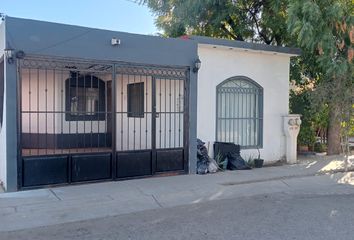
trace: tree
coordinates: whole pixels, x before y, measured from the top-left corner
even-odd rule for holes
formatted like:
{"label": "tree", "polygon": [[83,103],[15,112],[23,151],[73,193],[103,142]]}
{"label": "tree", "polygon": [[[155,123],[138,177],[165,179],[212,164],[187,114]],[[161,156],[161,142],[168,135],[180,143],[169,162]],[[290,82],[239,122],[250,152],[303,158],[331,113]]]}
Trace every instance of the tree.
{"label": "tree", "polygon": [[275,45],[282,45],[288,40],[287,36],[286,15],[287,1],[281,0],[260,0],[256,1],[242,0],[166,0],[143,0],[139,2],[148,6],[156,16],[156,24],[158,28],[162,29],[167,36],[172,37],[178,37],[186,34],[191,35],[195,34],[199,35],[230,39],[234,40],[260,42]]}
{"label": "tree", "polygon": [[[317,84],[323,77],[323,72],[317,61],[316,56],[304,50],[301,56],[291,60],[291,65],[290,78],[291,82],[290,99],[290,113],[302,114],[302,122],[298,139],[298,144],[304,146],[308,146],[311,150],[315,148],[315,146],[319,144],[318,140],[324,141],[327,134],[328,124],[328,104],[317,101],[315,92]],[[323,146],[322,141],[320,146]]]}
{"label": "tree", "polygon": [[[354,39],[353,12],[354,6],[350,0],[323,0],[319,1],[307,0],[294,0],[290,2],[288,10],[288,28],[290,33],[297,38],[298,44],[306,51],[316,56],[317,62],[321,70],[324,75],[319,81],[316,88],[316,98],[319,103],[328,103],[329,111],[328,155],[341,153],[341,136],[342,124],[344,121],[348,122],[346,115],[351,114],[352,104],[352,100],[354,96],[354,89],[353,66],[354,51],[353,47]],[[344,134],[349,134],[345,131]]]}

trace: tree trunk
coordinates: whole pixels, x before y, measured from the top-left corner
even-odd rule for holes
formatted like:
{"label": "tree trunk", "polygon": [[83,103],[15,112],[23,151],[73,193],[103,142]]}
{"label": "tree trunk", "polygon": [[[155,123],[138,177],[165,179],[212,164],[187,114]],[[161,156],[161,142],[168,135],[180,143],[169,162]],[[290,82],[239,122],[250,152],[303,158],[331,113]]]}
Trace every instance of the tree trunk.
{"label": "tree trunk", "polygon": [[329,116],[328,137],[328,143],[327,141],[328,147],[327,154],[330,155],[336,155],[341,153],[341,122],[340,118],[341,114],[340,107],[333,103],[329,110]]}

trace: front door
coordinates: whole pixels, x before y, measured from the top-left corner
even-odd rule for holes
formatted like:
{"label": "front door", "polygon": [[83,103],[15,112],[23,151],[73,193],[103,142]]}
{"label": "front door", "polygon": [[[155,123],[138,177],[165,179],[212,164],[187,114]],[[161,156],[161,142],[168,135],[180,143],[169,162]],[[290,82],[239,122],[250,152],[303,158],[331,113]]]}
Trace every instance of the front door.
{"label": "front door", "polygon": [[156,89],[155,99],[156,98],[155,104],[156,114],[155,122],[156,128],[155,136],[156,145],[156,172],[175,171],[182,171],[184,168],[184,98],[184,81],[179,79],[159,78],[154,78]]}

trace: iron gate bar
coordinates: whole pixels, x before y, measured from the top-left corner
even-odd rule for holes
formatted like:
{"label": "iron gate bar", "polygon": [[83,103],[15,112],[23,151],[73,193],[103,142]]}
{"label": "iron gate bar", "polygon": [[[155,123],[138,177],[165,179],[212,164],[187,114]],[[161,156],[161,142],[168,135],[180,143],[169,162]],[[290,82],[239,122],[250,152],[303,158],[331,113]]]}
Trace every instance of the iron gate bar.
{"label": "iron gate bar", "polygon": [[[45,111],[47,112],[48,105],[47,98],[48,100],[47,92],[48,94],[47,83],[47,69],[45,69]],[[45,115],[45,139],[47,143],[48,141],[48,136],[47,132],[48,128],[47,113]],[[47,154],[47,148],[46,146],[45,150],[46,156]],[[38,129],[37,131],[39,131]]]}
{"label": "iron gate bar", "polygon": [[169,97],[170,97],[169,101],[170,105],[169,107],[170,111],[169,116],[170,114],[169,119],[169,145],[171,148],[171,111],[172,107],[171,103],[172,105],[171,101],[172,102],[171,87],[171,81],[169,81]]}
{"label": "iron gate bar", "polygon": [[[175,110],[172,112],[176,112],[176,101],[177,103],[176,98],[176,81],[174,81],[174,85],[173,90],[174,88],[174,93],[175,99],[174,106],[173,110]],[[173,130],[175,134],[176,132],[176,114],[174,114],[174,128]],[[174,149],[176,146],[176,137],[174,134]]]}
{"label": "iron gate bar", "polygon": [[[181,144],[181,136],[180,138],[181,130],[181,119],[179,115],[178,124],[179,124],[178,127],[178,141],[180,147]],[[181,104],[180,102],[181,100],[181,87],[179,83],[178,86],[178,92],[179,100],[179,104]],[[181,108],[181,106],[179,105],[180,110]],[[183,103],[183,107],[184,105],[186,103]],[[184,112],[184,109],[183,110]]]}
{"label": "iron gate bar", "polygon": [[[31,112],[31,71],[29,68],[29,77],[28,75],[29,83],[29,111]],[[29,129],[30,137],[30,141],[32,140],[31,133],[31,114],[30,112],[29,114]],[[31,148],[30,150],[30,155],[31,153]]]}
{"label": "iron gate bar", "polygon": [[184,114],[183,115],[183,146],[185,150],[184,151],[184,169],[185,173],[188,173],[189,169],[189,161],[188,163],[189,155],[189,134],[190,130],[189,119],[189,104],[190,82],[189,73],[190,69],[188,68],[186,69],[185,70],[185,78],[183,90],[183,100],[182,98],[183,104],[183,110]]}
{"label": "iron gate bar", "polygon": [[[98,128],[97,140],[98,142],[97,146],[100,146],[100,140],[99,136],[100,132],[100,124],[98,120],[97,124]],[[98,92],[100,92],[100,87],[99,80],[97,77]],[[93,103],[91,100],[90,104],[91,106],[91,115],[93,112]],[[100,108],[100,97],[98,97],[98,112]],[[93,77],[91,72],[90,76],[91,74],[91,81],[93,81]],[[99,114],[98,114],[99,116],[101,115]],[[107,119],[104,120],[107,121]],[[92,85],[91,86],[92,88]]]}
{"label": "iron gate bar", "polygon": [[[167,141],[166,138],[167,133],[166,129],[167,129],[166,125],[167,121],[167,114],[165,114],[164,117],[164,148],[166,148]],[[165,108],[165,112],[167,112],[167,97],[166,84],[167,86],[166,81],[166,79],[164,79],[164,87],[165,105],[164,103]],[[160,81],[162,80],[160,79],[159,79]]]}
{"label": "iron gate bar", "polygon": [[18,108],[16,109],[17,113],[17,157],[18,155],[17,162],[17,186],[19,190],[23,185],[23,170],[22,149],[22,116],[21,112],[22,108],[22,75],[20,72],[22,64],[22,61],[18,60],[16,61],[17,67],[16,72],[17,86],[17,90],[16,88],[17,94],[16,98],[17,100],[17,104]]}
{"label": "iron gate bar", "polygon": [[[139,133],[139,149],[143,148],[142,147],[141,142],[142,135],[141,130],[141,118],[139,118],[139,123],[140,121],[139,126],[140,124]],[[141,103],[141,95],[139,94],[139,97],[138,102]],[[140,83],[142,82],[141,78],[141,74],[139,77],[139,81]],[[139,85],[140,89],[141,88],[142,85]],[[142,92],[144,93],[144,88],[141,90],[143,90]],[[144,106],[143,107],[143,111],[145,110]],[[139,93],[140,93],[140,91],[139,89]],[[144,94],[143,96],[144,99]],[[142,104],[144,105],[144,104],[146,103]],[[145,117],[145,114],[144,115]]]}
{"label": "iron gate bar", "polygon": [[[130,119],[128,119],[127,122],[127,135],[126,133],[127,139],[127,149],[130,150],[130,140],[129,142],[130,134]],[[128,80],[127,85],[131,84],[130,83],[130,81],[131,75],[128,75]],[[127,109],[126,113],[128,114],[130,113],[128,109]],[[124,104],[123,99],[121,99],[121,103],[122,101],[124,106]],[[124,115],[122,113],[122,115],[124,119]],[[124,130],[123,130],[124,128],[122,130],[124,134]],[[124,80],[124,77],[123,78]],[[123,91],[124,93],[124,90]]]}
{"label": "iron gate bar", "polygon": [[[135,150],[136,133],[136,119],[134,116],[133,121],[133,150]],[[134,85],[136,81],[136,75],[133,76],[133,80],[134,82],[133,81]]]}
{"label": "iron gate bar", "polygon": [[[148,113],[145,119],[145,148],[147,148],[148,136]],[[146,110],[148,106],[148,82],[146,85],[146,91],[145,96],[146,100],[145,105],[146,103]],[[145,78],[146,80],[147,83],[147,77]]]}
{"label": "iron gate bar", "polygon": [[[85,129],[86,123],[86,115],[87,114],[83,113],[82,112],[83,116],[84,132],[86,132],[86,127]],[[78,79],[79,75],[80,74],[76,73],[77,82],[76,84],[77,94],[76,94],[78,97],[78,84],[79,86]],[[86,104],[87,99],[86,90],[84,92],[84,96],[85,102]],[[84,89],[86,89],[86,79],[85,78],[83,82],[84,84]],[[86,140],[85,136],[84,139],[84,145],[85,147]],[[91,102],[91,106],[90,110],[92,110],[92,104]],[[92,80],[92,74],[91,76],[91,82]],[[77,128],[78,126],[78,120],[77,122]],[[78,114],[79,115],[80,115],[79,111]],[[86,152],[85,148],[84,151],[85,152]],[[91,85],[92,87],[92,82]],[[98,85],[99,87],[99,82]],[[78,128],[77,131],[78,133]],[[70,87],[71,89],[71,86]]]}
{"label": "iron gate bar", "polygon": [[[77,71],[76,76],[76,80],[75,78],[76,84],[76,86],[74,92],[75,90],[76,96],[77,97],[79,96],[78,92],[79,80],[78,82],[79,77],[79,73]],[[76,118],[76,135],[78,135],[78,118]],[[76,154],[78,151],[78,147],[79,145],[78,140],[76,137]],[[92,85],[92,75],[90,76],[91,78],[91,87]],[[69,89],[71,89],[71,85],[69,83]],[[89,110],[92,111],[92,108]],[[69,100],[72,101],[72,99]],[[70,94],[69,95],[71,98]],[[78,103],[76,104],[79,105]],[[77,114],[77,109],[76,112]],[[78,102],[78,100],[76,101]],[[92,104],[91,105],[92,107]],[[78,109],[78,106],[77,107]]]}
{"label": "iron gate bar", "polygon": [[[62,68],[61,70],[61,109],[64,109],[65,104],[63,103],[64,95],[64,73]],[[63,122],[64,124],[63,114],[60,114],[61,118],[61,135],[63,135]],[[61,140],[61,144],[64,145],[64,140],[63,137]],[[63,153],[64,150],[62,148],[61,152]]]}
{"label": "iron gate bar", "polygon": [[[159,92],[160,99],[159,103],[160,105],[159,110],[162,111],[162,91],[161,93],[162,89],[161,91],[162,87],[162,84],[161,86],[162,82],[160,80],[159,82],[159,88],[160,94]],[[162,144],[162,131],[161,129],[162,115],[159,120],[160,120],[159,136],[159,145],[161,148]]]}
{"label": "iron gate bar", "polygon": [[[54,68],[53,73],[53,111],[55,112],[56,111],[55,104],[56,106],[55,102],[55,98],[56,94],[55,96],[56,80],[56,73]],[[53,131],[54,135],[53,133],[54,148],[54,152],[56,152],[56,140],[55,136],[56,132],[56,126],[55,124],[56,114],[54,113],[53,120]]]}
{"label": "iron gate bar", "polygon": [[[117,159],[116,154],[117,149],[116,144],[117,133],[116,130],[116,114],[115,114],[117,102],[116,101],[116,91],[117,93],[116,85],[117,87],[116,80],[116,68],[115,64],[113,64],[111,93],[111,110],[110,108],[111,116],[111,127],[112,131],[111,135],[112,139],[112,167],[111,171],[112,177],[115,180],[117,177],[117,173],[116,169],[118,168],[118,164],[116,160]],[[108,100],[107,103],[108,105]]]}
{"label": "iron gate bar", "polygon": [[156,168],[157,162],[153,160],[156,159],[157,159],[156,142],[156,116],[157,118],[156,111],[156,78],[154,77],[151,78],[152,90],[152,96],[151,100],[152,104],[151,125],[151,141],[152,139],[151,146],[152,150],[151,154],[152,160],[151,167],[152,173],[155,173],[156,172]]}
{"label": "iron gate bar", "polygon": [[[121,150],[123,150],[123,143],[122,145],[123,141],[123,114],[119,114],[121,115],[121,131],[120,129],[121,135]],[[121,99],[123,99],[123,93],[124,95],[123,88],[123,75],[120,76],[122,76],[121,81]],[[119,101],[121,102],[121,109],[123,112],[123,101]],[[116,109],[113,110],[116,111]]]}

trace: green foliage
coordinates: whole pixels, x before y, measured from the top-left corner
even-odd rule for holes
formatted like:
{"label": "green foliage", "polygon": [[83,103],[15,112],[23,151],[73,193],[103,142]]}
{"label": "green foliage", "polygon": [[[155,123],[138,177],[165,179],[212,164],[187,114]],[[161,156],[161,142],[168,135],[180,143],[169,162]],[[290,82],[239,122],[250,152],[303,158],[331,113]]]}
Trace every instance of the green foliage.
{"label": "green foliage", "polygon": [[[329,133],[328,143],[331,148],[331,153],[336,154],[340,144],[337,138],[341,133],[345,135],[349,134],[351,114],[352,114],[351,106],[354,96],[353,58],[354,50],[353,46],[354,40],[354,14],[354,3],[350,0],[323,0],[319,1],[307,0],[294,0],[289,2],[288,15],[288,29],[292,36],[296,37],[299,45],[305,52],[313,56],[317,60],[313,63],[317,68],[316,72],[320,73],[318,79],[316,79],[316,87],[313,92],[312,104],[316,107],[328,106],[329,115]],[[318,114],[314,119],[324,125],[324,119]],[[341,122],[345,122],[346,129],[343,131],[338,131]]]}
{"label": "green foliage", "polygon": [[310,121],[304,121],[305,123],[306,124],[302,125],[298,136],[298,144],[303,146],[307,146],[311,149],[312,149],[316,141],[315,133],[315,129],[312,126]]}
{"label": "green foliage", "polygon": [[296,94],[293,92],[291,93],[290,104],[290,108],[293,114],[294,113],[301,114],[302,116],[302,123],[298,137],[298,144],[300,145],[313,146],[316,140],[315,135],[315,129],[311,120],[311,110],[309,98],[309,93],[310,92],[306,91],[300,94]]}
{"label": "green foliage", "polygon": [[353,58],[350,57],[350,53],[353,49],[353,43],[350,39],[350,34],[353,30],[353,22],[354,24],[353,12],[354,6],[352,2],[347,0],[324,0],[320,1],[304,0],[294,0],[290,2],[288,12],[288,28],[290,33],[297,38],[298,44],[307,52],[315,57],[319,72],[323,73],[322,78],[317,87],[317,98],[322,102],[333,103],[337,105],[348,105],[348,101],[353,97]]}
{"label": "green foliage", "polygon": [[247,162],[246,160],[247,166],[248,166],[252,168],[256,167],[255,166],[255,159],[253,157],[249,157],[251,158],[248,158]]}
{"label": "green foliage", "polygon": [[309,80],[305,81],[302,77],[302,81],[298,81],[296,90],[292,90],[290,94],[290,109],[291,113],[297,113],[302,115],[302,123],[299,134],[298,139],[298,145],[305,145],[313,148],[316,141],[316,137],[319,137],[320,134],[326,132],[328,127],[328,118],[329,114],[328,109],[328,105],[323,103],[319,104],[313,101],[314,95],[313,87],[314,85],[313,81]]}
{"label": "green foliage", "polygon": [[[351,120],[350,124],[351,128],[350,126],[350,130],[348,134],[348,135],[354,137],[354,116],[351,116],[351,118],[350,122]],[[354,109],[354,104],[353,107]]]}
{"label": "green foliage", "polygon": [[220,170],[225,170],[227,169],[227,165],[228,161],[227,158],[223,159],[222,156],[222,154],[218,153],[215,158],[216,163],[217,163]]}
{"label": "green foliage", "polygon": [[327,147],[326,144],[321,143],[317,142],[314,144],[314,151],[320,153],[325,152],[327,151]]}
{"label": "green foliage", "polygon": [[165,36],[176,37],[187,34],[190,35],[201,35],[222,38],[240,40],[246,40],[258,42],[263,42],[267,44],[282,45],[288,40],[287,36],[286,15],[287,1],[281,0],[260,1],[238,0],[163,0],[143,0],[139,2],[146,4],[156,16],[156,26],[164,31]]}
{"label": "green foliage", "polygon": [[[352,114],[351,113],[350,120],[347,122],[343,122],[342,125],[344,131],[348,131],[348,133],[346,135],[350,137],[354,137],[354,115]],[[350,112],[352,112],[350,113],[354,112],[354,105],[353,103],[352,108]]]}

